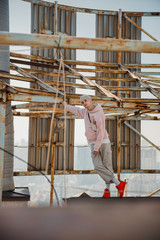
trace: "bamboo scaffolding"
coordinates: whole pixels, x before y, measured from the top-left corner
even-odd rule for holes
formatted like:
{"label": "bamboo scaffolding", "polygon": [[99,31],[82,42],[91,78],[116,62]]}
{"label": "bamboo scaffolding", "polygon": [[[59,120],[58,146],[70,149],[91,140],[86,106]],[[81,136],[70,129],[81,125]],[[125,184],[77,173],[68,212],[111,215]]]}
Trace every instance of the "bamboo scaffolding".
{"label": "bamboo scaffolding", "polygon": [[43,81],[29,73],[28,73],[24,70],[21,68],[17,66],[12,64],[13,67],[15,67],[16,71],[24,76],[26,76],[34,79],[36,84],[37,84],[42,88],[46,90],[50,90],[49,91],[54,93],[58,92],[59,94],[64,95],[64,94],[56,89],[45,83]]}
{"label": "bamboo scaffolding", "polygon": [[[90,80],[105,81],[130,81],[134,82],[136,80],[132,78],[116,78],[112,77],[108,78],[102,77],[103,78],[92,76],[85,76],[86,78]],[[32,73],[43,75],[56,77],[59,75],[55,72],[50,72],[39,70],[33,69],[21,68],[27,72]],[[69,74],[65,74],[65,78],[80,79],[81,79],[80,76],[76,76]],[[10,68],[11,70],[15,70],[15,69],[12,65]],[[48,83],[52,82],[47,80],[44,82]],[[62,77],[62,73],[60,73],[60,77]],[[28,77],[28,81],[30,81],[29,79]]]}
{"label": "bamboo scaffolding", "polygon": [[153,40],[155,41],[159,41],[151,35],[141,27],[129,18],[125,12],[124,17],[135,26],[142,31]]}
{"label": "bamboo scaffolding", "polygon": [[160,151],[160,147],[159,147],[156,145],[146,137],[142,134],[129,124],[125,121],[124,120],[124,124],[134,131],[136,133],[143,138],[149,143],[153,146],[159,151]]}
{"label": "bamboo scaffolding", "polygon": [[[72,73],[73,75],[78,76],[80,77],[82,81],[83,81],[90,86],[93,86],[97,88],[97,90],[98,90],[103,94],[110,98],[117,99],[115,100],[120,101],[123,99],[121,99],[115,95],[113,94],[109,91],[105,89],[101,86],[94,82],[93,82],[85,77],[81,74],[79,73],[75,70],[68,66],[69,65],[64,64],[65,69],[66,69]],[[59,60],[56,61],[59,63]]]}
{"label": "bamboo scaffolding", "polygon": [[93,38],[79,38],[70,36],[66,36],[38,34],[23,34],[3,32],[0,32],[0,42],[2,46],[5,45],[20,45],[39,47],[43,46],[43,48],[53,48],[76,49],[84,49],[101,51],[126,52],[156,53],[160,53],[160,43],[158,42],[151,42],[136,40],[117,39],[103,38],[97,38],[99,39]]}
{"label": "bamboo scaffolding", "polygon": [[[120,168],[121,160],[121,120],[119,116],[117,116],[117,177],[119,181],[120,179],[120,170],[121,166]],[[122,13],[121,9],[119,9],[118,16],[118,39],[121,39],[122,35]],[[122,55],[121,52],[118,52],[118,64],[121,64],[122,59]],[[118,97],[121,98],[121,93],[119,90],[118,95]],[[118,81],[118,87],[121,87],[121,82]],[[119,72],[118,77],[119,79],[121,76]],[[117,196],[119,196],[119,192],[117,190]],[[126,74],[127,72],[126,70],[126,72],[124,71]]]}
{"label": "bamboo scaffolding", "polygon": [[[103,88],[112,92],[119,91],[127,92],[134,91],[147,91],[147,89],[143,87],[135,87],[131,88],[127,87],[109,86],[105,86],[104,84]],[[46,92],[42,90],[38,90],[29,88],[24,88],[16,87],[17,91],[22,92],[32,93],[46,95],[52,95],[52,92]],[[66,86],[72,88],[90,89],[94,90],[95,88],[94,86],[90,86],[82,84],[72,83],[66,83]],[[55,88],[56,86],[56,81],[48,81],[46,82]],[[63,91],[63,83],[61,82],[60,81],[58,90],[62,89]],[[160,86],[160,84],[156,83],[148,82],[158,86]],[[153,88],[157,91],[159,91],[160,89],[158,88]]]}
{"label": "bamboo scaffolding", "polygon": [[[81,65],[92,66],[109,67],[118,68],[118,64],[114,63],[95,62],[91,61],[87,61],[69,60],[64,60],[64,63],[68,65]],[[56,61],[52,59],[42,57],[34,55],[30,55],[17,53],[10,52],[10,56],[16,58],[20,58],[32,60],[37,61],[48,63],[48,62],[54,64],[52,63],[56,63]],[[122,64],[127,68],[160,68],[160,64]]]}
{"label": "bamboo scaffolding", "polygon": [[[107,70],[103,68],[99,69],[101,68],[91,69],[93,68],[84,68],[72,67],[73,70],[80,72],[99,72],[110,73],[117,74],[121,73],[122,74],[126,74],[127,72],[128,71],[124,71],[115,69],[111,70]],[[13,63],[25,65],[27,65],[41,67],[46,68],[57,69],[58,67],[54,65],[50,64],[46,64],[35,62],[24,61],[20,60],[10,59],[10,62]]]}
{"label": "bamboo scaffolding", "polygon": [[[65,170],[67,171],[61,170],[55,170],[54,174],[57,175],[62,175],[67,174],[65,175],[82,174],[96,174],[96,170]],[[160,170],[156,169],[121,169],[121,173],[125,174],[125,173],[129,174],[132,173],[136,173],[147,174],[145,173],[159,174],[160,172]],[[33,176],[40,175],[40,173],[36,171],[15,171],[14,174],[14,176]],[[45,172],[43,171],[42,171],[43,173]]]}
{"label": "bamboo scaffolding", "polygon": [[3,151],[5,144],[5,120],[6,110],[6,106],[5,101],[0,103],[0,120],[1,118],[0,125],[0,148],[1,146],[0,151],[0,204],[2,201],[2,197],[3,181],[3,174],[4,158],[4,151]]}
{"label": "bamboo scaffolding", "polygon": [[150,197],[154,195],[160,191],[160,188],[157,189],[145,197]]}
{"label": "bamboo scaffolding", "polygon": [[143,86],[150,92],[155,96],[160,99],[160,95],[158,91],[157,91],[146,83],[146,81],[144,81],[137,76],[135,76],[137,75],[133,73],[127,69],[123,66],[121,64],[121,69],[126,70],[128,70],[129,75],[138,81],[139,81],[139,83]]}
{"label": "bamboo scaffolding", "polygon": [[[64,63],[70,65],[80,65],[93,66],[110,67],[118,67],[118,64],[110,63],[97,62],[87,61],[70,60],[65,60],[64,58]],[[51,63],[56,63],[56,60],[51,59],[38,56],[34,55],[29,55],[25,54],[15,53],[11,52],[10,55],[12,57],[16,58],[20,58],[32,60],[37,61],[48,63],[48,62]]]}
{"label": "bamboo scaffolding", "polygon": [[[97,90],[103,95],[99,97],[93,95],[93,102],[102,104],[106,119],[117,120],[117,141],[111,144],[118,149],[117,154],[117,175],[120,180],[120,173],[160,173],[160,170],[130,169],[120,169],[122,147],[130,147],[129,143],[125,142],[121,142],[121,126],[122,122],[142,137],[146,138],[139,132],[124,120],[160,120],[160,118],[151,114],[160,114],[160,90],[159,86],[160,78],[152,75],[160,75],[160,72],[153,72],[133,73],[128,69],[137,68],[160,68],[160,64],[127,64],[121,65],[121,52],[145,52],[160,53],[160,43],[142,28],[132,21],[128,16],[147,16],[148,13],[142,13],[115,11],[103,11],[97,10],[97,13],[118,16],[118,39],[110,38],[101,39],[101,38],[92,39],[58,35],[57,29],[58,17],[58,10],[71,10],[71,7],[60,5],[55,2],[54,4],[50,3],[33,0],[28,0],[29,2],[42,5],[43,6],[54,7],[54,36],[51,30],[45,29],[46,25],[46,18],[45,25],[41,30],[44,34],[17,34],[0,32],[0,43],[3,45],[25,45],[39,47],[40,51],[50,48],[79,49],[90,49],[100,51],[109,51],[118,52],[118,59],[117,63],[107,63],[86,61],[64,60],[65,74],[60,71],[57,73],[60,61],[57,59],[51,59],[33,55],[10,53],[11,59],[10,58],[11,65],[10,69],[22,74],[23,76],[13,75],[15,74],[0,73],[0,76],[3,80],[8,79],[36,83],[41,89],[35,89],[9,86],[4,84],[0,84],[0,101],[25,101],[25,104],[17,104],[12,106],[14,116],[29,117],[35,117],[39,123],[41,118],[52,118],[54,122],[49,126],[53,127],[56,119],[79,119],[68,112],[65,118],[63,109],[55,108],[53,118],[53,103],[57,104],[63,100],[64,90],[63,83],[59,82],[58,88],[54,77],[62,77],[81,80],[84,84],[65,82],[65,86],[73,89],[77,88],[86,89]],[[157,43],[134,40],[122,39],[122,15],[138,28],[144,32]],[[64,147],[64,142],[54,142],[54,133],[50,135],[50,142],[40,142],[34,147],[37,148],[51,146],[52,150],[51,183],[54,184],[54,174],[95,174],[96,170],[87,170],[55,171],[54,166],[54,152],[56,146]],[[127,98],[123,98],[124,94],[129,94],[134,91],[148,91],[158,98],[156,99]],[[68,103],[72,105],[80,105],[79,99],[80,94],[73,94],[65,91]],[[107,77],[85,76],[78,72],[88,73],[96,73],[115,74],[118,76],[112,77]],[[117,86],[100,85],[91,80],[100,81],[115,81]],[[139,82],[140,87],[123,87],[121,83],[132,82]],[[14,176],[37,175],[37,172],[29,171],[31,172],[15,172]],[[93,9],[72,8],[72,11],[87,12],[93,13]],[[20,68],[19,65],[26,65],[30,67],[49,69],[45,71],[35,69]],[[50,202],[52,205],[53,199],[53,188],[51,188]],[[30,112],[25,112],[15,111],[18,109],[30,109]],[[46,80],[42,80],[33,74],[44,76]],[[147,139],[147,141],[159,150],[160,148]],[[123,78],[120,74],[128,74],[129,78]],[[149,13],[153,16],[160,16],[160,13]],[[154,89],[151,85],[157,86]],[[116,90],[117,95],[113,94]],[[14,63],[18,64],[18,66],[13,64]],[[59,94],[56,99],[56,94]],[[39,148],[37,152],[39,155]]]}

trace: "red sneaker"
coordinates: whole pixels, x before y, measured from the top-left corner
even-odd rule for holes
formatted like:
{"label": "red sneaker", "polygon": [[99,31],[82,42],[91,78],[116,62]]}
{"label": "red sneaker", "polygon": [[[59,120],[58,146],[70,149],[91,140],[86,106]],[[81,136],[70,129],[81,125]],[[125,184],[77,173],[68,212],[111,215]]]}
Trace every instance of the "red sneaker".
{"label": "red sneaker", "polygon": [[110,196],[110,191],[106,188],[104,191],[103,198],[109,198]]}
{"label": "red sneaker", "polygon": [[120,181],[120,184],[117,186],[116,187],[118,190],[120,194],[121,199],[123,196],[126,183],[125,181]]}

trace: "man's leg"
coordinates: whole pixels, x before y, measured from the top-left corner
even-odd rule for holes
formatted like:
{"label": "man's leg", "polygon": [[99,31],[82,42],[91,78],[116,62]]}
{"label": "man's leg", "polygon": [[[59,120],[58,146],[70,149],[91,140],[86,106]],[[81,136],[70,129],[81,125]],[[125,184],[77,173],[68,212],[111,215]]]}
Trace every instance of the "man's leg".
{"label": "man's leg", "polygon": [[109,162],[107,162],[109,163],[104,165],[103,160],[103,153],[104,155],[103,147],[102,145],[105,145],[103,144],[102,143],[101,147],[99,150],[99,151],[98,155],[94,155],[93,150],[94,152],[94,144],[91,144],[91,155],[94,167],[97,172],[105,182],[105,183],[109,183],[113,181],[112,180],[114,176],[114,175],[111,163]]}
{"label": "man's leg", "polygon": [[[108,168],[113,171],[112,164],[112,154],[111,147],[110,143],[108,144],[102,144],[102,147],[100,151],[102,155],[102,160],[104,164],[105,167]],[[117,178],[113,177],[112,182],[115,183],[117,190],[119,191],[120,197],[123,197],[125,187],[126,183],[127,182],[121,181],[120,182]]]}
{"label": "man's leg", "polygon": [[[91,147],[91,154],[93,163],[95,168],[97,172],[102,178],[105,181],[106,185],[110,183],[115,183],[118,190],[120,194],[120,197],[122,197],[124,192],[125,184],[125,182],[121,181],[120,181],[114,177],[114,174],[112,164],[112,156],[111,145],[109,144],[102,144],[100,149],[99,150],[99,154],[95,156],[93,153],[94,148],[94,144],[92,144]],[[110,193],[108,187],[105,190],[104,195],[106,196],[110,196]]]}

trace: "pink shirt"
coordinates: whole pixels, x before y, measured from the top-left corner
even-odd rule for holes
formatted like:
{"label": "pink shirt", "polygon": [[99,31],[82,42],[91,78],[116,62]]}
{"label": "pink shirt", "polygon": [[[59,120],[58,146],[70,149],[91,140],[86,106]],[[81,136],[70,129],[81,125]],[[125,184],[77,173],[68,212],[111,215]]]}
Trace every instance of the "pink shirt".
{"label": "pink shirt", "polygon": [[[84,119],[85,125],[85,135],[88,141],[88,143],[95,142],[94,150],[97,151],[98,151],[104,139],[108,139],[108,134],[105,128],[105,116],[102,107],[99,105],[101,104],[94,104],[95,108],[91,111],[89,111],[85,108],[75,107],[70,105],[66,105],[66,110],[67,110]],[[96,123],[97,129],[96,133],[92,128],[90,121],[95,123]],[[90,116],[90,120],[89,119],[88,114],[88,112]]]}

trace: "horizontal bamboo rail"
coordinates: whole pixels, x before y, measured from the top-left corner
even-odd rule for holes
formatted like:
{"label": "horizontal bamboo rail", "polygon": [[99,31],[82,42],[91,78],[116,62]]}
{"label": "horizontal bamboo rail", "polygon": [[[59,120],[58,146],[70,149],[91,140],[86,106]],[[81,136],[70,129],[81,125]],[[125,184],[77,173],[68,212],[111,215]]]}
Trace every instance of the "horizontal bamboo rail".
{"label": "horizontal bamboo rail", "polygon": [[70,36],[66,36],[38,34],[22,34],[16,33],[0,32],[0,45],[21,45],[44,48],[58,48],[60,47],[66,49],[83,49],[103,51],[124,52],[158,53],[160,53],[160,42],[152,42],[136,40],[117,39],[103,38],[79,38]]}
{"label": "horizontal bamboo rail", "polygon": [[[98,62],[88,61],[70,60],[64,60],[64,63],[70,65],[81,65],[92,66],[96,66],[110,68],[112,67],[115,68],[119,67],[119,65],[115,63],[110,63]],[[30,55],[17,53],[10,52],[10,56],[14,58],[19,58],[32,60],[37,61],[48,63],[55,63],[56,61],[52,59],[42,57],[34,55]],[[123,64],[125,67],[130,68],[160,68],[160,64]]]}
{"label": "horizontal bamboo rail", "polygon": [[[67,174],[65,175],[76,174],[96,174],[96,170],[66,170],[68,171],[60,170],[55,170],[55,175],[62,175]],[[144,174],[148,173],[159,174],[160,172],[160,170],[152,169],[153,170],[141,169],[128,169],[130,170],[124,169],[126,170],[121,169],[121,173],[125,174],[126,172],[126,174],[133,173],[144,173]],[[14,176],[30,176],[38,175],[42,174],[37,171],[16,171],[15,173],[14,171]],[[46,172],[41,171],[44,173]]]}
{"label": "horizontal bamboo rail", "polygon": [[[57,4],[58,9],[66,10],[70,11],[77,12],[96,14],[114,15],[118,15],[118,11],[113,11],[96,9],[82,8],[71,6],[64,5],[60,4]],[[124,11],[123,10],[122,15],[127,14],[129,16],[160,16],[160,12],[138,12]],[[22,0],[33,4],[35,4],[47,7],[51,7],[51,8],[55,7],[55,3],[48,2],[44,1],[36,0]]]}

